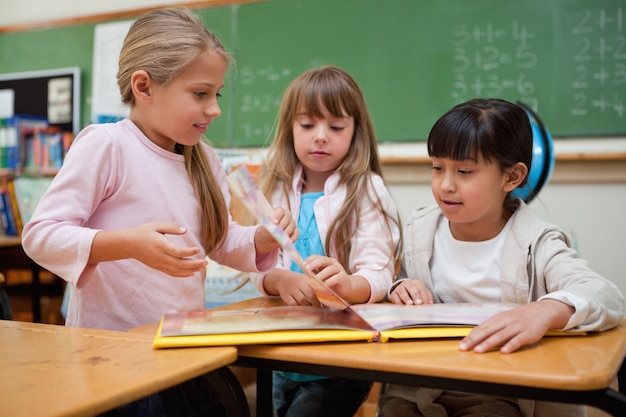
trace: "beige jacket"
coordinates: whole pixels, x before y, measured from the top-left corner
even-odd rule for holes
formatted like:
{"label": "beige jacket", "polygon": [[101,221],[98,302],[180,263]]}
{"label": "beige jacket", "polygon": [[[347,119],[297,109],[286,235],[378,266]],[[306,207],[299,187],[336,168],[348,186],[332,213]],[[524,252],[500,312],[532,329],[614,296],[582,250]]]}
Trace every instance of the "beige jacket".
{"label": "beige jacket", "polygon": [[[604,331],[616,326],[624,316],[624,298],[617,286],[590,269],[586,261],[580,258],[575,250],[571,248],[567,235],[558,227],[534,216],[522,200],[517,199],[510,202],[513,213],[511,229],[506,238],[502,255],[500,287],[503,301],[527,304],[559,289],[575,295],[589,303],[585,321],[575,328],[582,331]],[[403,265],[397,280],[390,288],[390,292],[402,279],[421,279],[433,295],[436,302],[441,302],[434,290],[429,268],[436,228],[443,213],[437,206],[424,208],[419,208],[414,211],[405,228]],[[586,416],[585,406],[560,404],[518,399],[524,417]],[[419,389],[390,385],[384,394],[418,401],[420,409],[428,409],[428,416],[438,416],[437,407],[432,402],[439,395],[435,389],[420,393],[423,389]],[[555,297],[566,303],[567,300]],[[516,377],[512,375],[512,383]]]}

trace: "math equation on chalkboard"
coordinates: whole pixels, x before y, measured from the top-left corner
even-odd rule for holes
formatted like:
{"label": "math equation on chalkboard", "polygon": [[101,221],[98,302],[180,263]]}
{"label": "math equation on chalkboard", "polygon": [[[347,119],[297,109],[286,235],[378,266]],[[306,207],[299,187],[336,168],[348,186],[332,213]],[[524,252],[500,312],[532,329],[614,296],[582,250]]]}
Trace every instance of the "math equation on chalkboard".
{"label": "math equation on chalkboard", "polygon": [[530,75],[537,65],[539,57],[533,46],[538,36],[518,21],[512,21],[510,25],[488,22],[483,25],[474,25],[460,24],[453,29],[451,45],[454,52],[453,65],[454,80],[451,95],[456,102],[466,101],[474,97],[500,97],[514,95],[536,110],[539,106],[536,83]]}
{"label": "math equation on chalkboard", "polygon": [[572,92],[570,99],[570,115],[576,118],[597,117],[610,112],[624,118],[626,111],[624,101],[626,101],[626,38],[623,25],[624,11],[622,7],[611,9],[582,10],[575,14],[575,19],[572,23],[571,34],[575,50],[570,63],[574,70],[574,75],[570,81]]}
{"label": "math equation on chalkboard", "polygon": [[552,68],[562,75],[555,78],[554,83],[563,83],[571,91],[570,95],[554,97],[541,91],[536,82],[541,76],[535,73],[541,60],[550,60],[557,56],[557,50],[553,56],[542,56],[537,43],[549,41],[540,37],[520,21],[513,21],[508,24],[489,22],[482,25],[459,24],[452,32],[451,47],[454,52],[453,66],[454,78],[451,95],[454,100],[460,102],[473,97],[491,97],[514,96],[540,113],[549,105],[547,101],[558,99],[573,121],[590,118],[600,121],[603,115],[610,118],[626,118],[626,37],[624,33],[624,10],[621,6],[612,9],[606,8],[578,10],[565,20],[564,38],[568,39],[569,53],[558,51],[559,59],[551,66],[543,64],[541,68]]}
{"label": "math equation on chalkboard", "polygon": [[[304,70],[324,64],[336,65],[345,69],[357,80],[363,92],[380,141],[425,141],[434,122],[454,105],[476,97],[493,97],[522,102],[534,110],[555,138],[618,136],[626,134],[626,35],[624,27],[626,3],[622,0],[535,0],[513,1],[491,0],[422,0],[418,1],[390,0],[383,2],[351,0],[274,0],[270,2],[254,2],[237,9],[236,74],[230,86],[231,105],[225,113],[232,143],[250,146],[269,144],[272,140],[281,99],[288,84]],[[280,16],[280,25],[273,19],[258,19],[262,16]],[[324,30],[320,30],[320,21],[326,22]]]}

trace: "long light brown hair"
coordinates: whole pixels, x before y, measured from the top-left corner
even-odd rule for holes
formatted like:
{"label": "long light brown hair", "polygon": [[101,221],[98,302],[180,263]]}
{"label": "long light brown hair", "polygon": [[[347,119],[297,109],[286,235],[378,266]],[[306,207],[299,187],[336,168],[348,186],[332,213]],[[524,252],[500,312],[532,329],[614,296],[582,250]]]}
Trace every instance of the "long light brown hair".
{"label": "long light brown hair", "polygon": [[[120,54],[117,81],[121,95],[122,102],[131,106],[135,105],[135,98],[132,92],[131,79],[133,73],[140,70],[146,71],[156,85],[167,85],[197,59],[210,53],[227,64],[231,63],[232,59],[217,37],[205,27],[199,19],[186,8],[175,7],[153,10],[144,14],[133,23],[124,41]],[[205,249],[208,253],[218,247],[226,235],[229,221],[228,210],[219,185],[213,175],[206,156],[202,148],[202,142],[192,146],[177,145],[184,156],[186,169],[193,184],[199,203],[202,228],[202,237]]]}
{"label": "long light brown hair", "polygon": [[[366,197],[385,217],[390,235],[392,222],[401,229],[397,213],[387,213],[377,194],[373,192],[372,174],[383,176],[373,124],[361,90],[355,79],[344,70],[334,66],[324,66],[305,71],[288,86],[284,94],[279,111],[275,138],[269,149],[261,169],[261,187],[265,195],[270,197],[278,183],[287,198],[294,173],[299,162],[294,147],[293,126],[296,115],[304,109],[313,117],[323,118],[325,110],[334,117],[340,118],[346,115],[354,119],[355,129],[351,144],[344,160],[337,169],[340,175],[340,183],[346,184],[347,194],[345,200],[338,214],[332,221],[324,245],[326,254],[336,258],[346,271],[350,271],[349,258],[352,246],[350,241],[358,229],[360,218],[360,201]],[[395,258],[389,261],[397,263],[401,249],[401,239],[396,248]]]}

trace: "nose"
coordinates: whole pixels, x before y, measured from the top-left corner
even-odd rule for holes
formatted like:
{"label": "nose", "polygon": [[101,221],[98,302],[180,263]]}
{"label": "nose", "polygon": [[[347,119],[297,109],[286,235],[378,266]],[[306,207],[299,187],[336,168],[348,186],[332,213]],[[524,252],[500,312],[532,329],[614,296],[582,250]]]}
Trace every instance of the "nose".
{"label": "nose", "polygon": [[323,143],[321,144],[327,143],[328,139],[327,138],[326,128],[324,126],[320,125],[316,130],[314,140],[315,143]]}
{"label": "nose", "polygon": [[204,113],[212,118],[216,118],[220,116],[222,112],[217,100],[212,100],[205,108]]}
{"label": "nose", "polygon": [[440,184],[440,188],[445,191],[449,191],[450,192],[455,190],[455,184],[454,177],[453,173],[448,170],[449,171],[446,171],[442,177]]}

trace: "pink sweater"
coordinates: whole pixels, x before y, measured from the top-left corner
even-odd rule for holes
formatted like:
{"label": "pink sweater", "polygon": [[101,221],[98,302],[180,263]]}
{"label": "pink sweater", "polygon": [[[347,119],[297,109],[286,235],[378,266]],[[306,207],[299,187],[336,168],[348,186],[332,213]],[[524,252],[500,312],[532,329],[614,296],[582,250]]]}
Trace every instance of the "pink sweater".
{"label": "pink sweater", "polygon": [[[66,324],[70,326],[122,330],[157,321],[166,313],[201,309],[205,306],[204,285],[205,275],[202,271],[189,278],[174,278],[132,259],[94,264],[87,263],[93,239],[98,231],[131,228],[145,223],[166,222],[184,226],[189,232],[180,236],[167,235],[169,239],[180,245],[201,247],[199,207],[191,182],[185,169],[183,156],[166,151],[153,143],[129,119],[118,123],[88,126],[77,136],[60,170],[23,231],[23,245],[27,254],[43,267],[72,284]],[[266,271],[275,265],[277,252],[257,258],[254,247],[254,228],[240,226],[231,221],[226,242],[220,250],[208,254],[216,262],[244,271]],[[223,168],[216,154],[209,146],[205,146],[207,157],[228,205],[230,198]],[[204,258],[207,254],[202,252],[197,256]]]}

